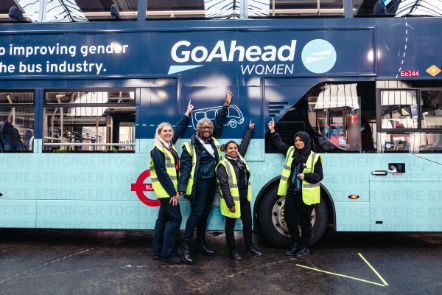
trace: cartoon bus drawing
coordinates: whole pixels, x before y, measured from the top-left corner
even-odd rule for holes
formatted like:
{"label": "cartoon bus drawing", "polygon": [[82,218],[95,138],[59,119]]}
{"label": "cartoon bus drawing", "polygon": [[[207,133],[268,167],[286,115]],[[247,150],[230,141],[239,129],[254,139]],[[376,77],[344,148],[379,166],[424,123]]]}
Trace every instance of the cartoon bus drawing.
{"label": "cartoon bus drawing", "polygon": [[[216,118],[217,112],[223,108],[223,106],[212,107],[199,109],[193,111],[192,120],[192,126],[196,131],[197,122],[202,119],[206,118],[210,120],[214,120]],[[230,128],[235,128],[239,125],[244,123],[244,117],[240,109],[237,105],[230,105],[229,109],[228,107],[227,122],[223,125],[232,127]]]}

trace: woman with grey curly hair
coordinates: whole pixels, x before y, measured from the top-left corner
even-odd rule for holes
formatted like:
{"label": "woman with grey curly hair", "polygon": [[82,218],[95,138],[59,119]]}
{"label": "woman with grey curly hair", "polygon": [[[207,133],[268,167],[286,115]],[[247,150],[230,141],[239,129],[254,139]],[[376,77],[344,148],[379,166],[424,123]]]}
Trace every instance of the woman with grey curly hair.
{"label": "woman with grey curly hair", "polygon": [[180,248],[181,256],[182,261],[191,265],[194,261],[191,252],[191,241],[196,227],[197,229],[197,250],[204,255],[212,256],[216,253],[208,247],[205,240],[207,221],[215,191],[216,183],[215,167],[221,159],[221,153],[219,148],[219,144],[215,137],[220,133],[227,119],[227,114],[233,95],[229,89],[226,94],[224,105],[222,109],[218,110],[214,125],[210,120],[206,118],[200,120],[197,125],[197,131],[188,142],[183,145],[183,151],[181,155],[181,173],[178,190],[189,198],[191,205],[191,212],[187,221],[183,241]]}

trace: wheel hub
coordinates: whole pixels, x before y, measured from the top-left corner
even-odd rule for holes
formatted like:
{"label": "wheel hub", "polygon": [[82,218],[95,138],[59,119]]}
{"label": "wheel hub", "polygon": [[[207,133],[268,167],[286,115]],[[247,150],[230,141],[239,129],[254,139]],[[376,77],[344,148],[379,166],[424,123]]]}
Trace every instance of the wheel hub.
{"label": "wheel hub", "polygon": [[[287,236],[285,237],[290,237],[288,230],[287,224],[285,220],[285,212],[284,208],[285,202],[285,197],[279,197],[273,206],[272,211],[272,223],[276,230],[282,235]],[[313,208],[311,216],[311,218],[312,228],[315,224],[316,218],[316,215],[315,208]]]}

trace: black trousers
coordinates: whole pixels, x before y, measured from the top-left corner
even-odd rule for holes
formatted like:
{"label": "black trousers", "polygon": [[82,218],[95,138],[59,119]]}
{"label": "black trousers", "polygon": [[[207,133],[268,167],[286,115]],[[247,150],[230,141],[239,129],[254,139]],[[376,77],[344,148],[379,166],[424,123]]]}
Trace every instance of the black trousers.
{"label": "black trousers", "polygon": [[[246,247],[247,248],[252,247],[252,220],[250,203],[247,199],[247,190],[243,191],[240,191],[240,204],[241,218],[243,225],[243,235]],[[237,218],[232,218],[226,217],[225,226],[225,232],[227,244],[230,252],[236,249],[236,246],[234,234],[234,228]],[[238,208],[235,209],[238,210]]]}
{"label": "black trousers", "polygon": [[195,195],[190,199],[191,205],[191,212],[186,224],[184,236],[184,240],[191,241],[194,233],[195,227],[197,227],[197,238],[198,242],[204,241],[207,225],[207,220],[211,209],[211,205],[213,201],[216,185],[216,178],[207,179],[203,179],[197,178],[195,185]]}
{"label": "black trousers", "polygon": [[159,256],[163,258],[169,258],[173,254],[175,247],[182,219],[179,203],[176,207],[169,203],[170,198],[160,198],[160,208],[155,226],[153,240],[153,256]]}
{"label": "black trousers", "polygon": [[[302,196],[301,192],[296,192],[289,188],[285,201],[285,218],[288,229],[293,242],[298,243],[302,246],[308,247],[311,239],[312,234],[311,215],[313,209],[313,205],[306,205],[302,200]],[[301,233],[298,229],[298,225],[301,227]]]}

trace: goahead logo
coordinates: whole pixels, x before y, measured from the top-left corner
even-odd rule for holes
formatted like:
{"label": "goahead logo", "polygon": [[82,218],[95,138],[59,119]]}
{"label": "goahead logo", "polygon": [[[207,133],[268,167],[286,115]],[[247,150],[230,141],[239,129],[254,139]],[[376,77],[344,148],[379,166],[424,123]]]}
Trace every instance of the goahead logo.
{"label": "goahead logo", "polygon": [[316,39],[307,43],[303,49],[301,54],[301,58],[303,63],[307,70],[314,73],[319,74],[325,73],[332,69],[336,62],[337,56],[336,51],[332,44],[325,40],[320,39]]}
{"label": "goahead logo", "polygon": [[267,74],[293,74],[295,54],[297,40],[291,40],[286,44],[280,46],[268,45],[263,46],[255,45],[246,46],[241,44],[235,40],[228,41],[220,40],[212,47],[208,47],[198,44],[192,44],[190,41],[182,40],[175,43],[171,49],[171,58],[176,64],[170,66],[168,74],[173,74],[197,68],[213,62],[218,63],[237,63],[240,65],[242,74],[254,74],[258,75]]}

